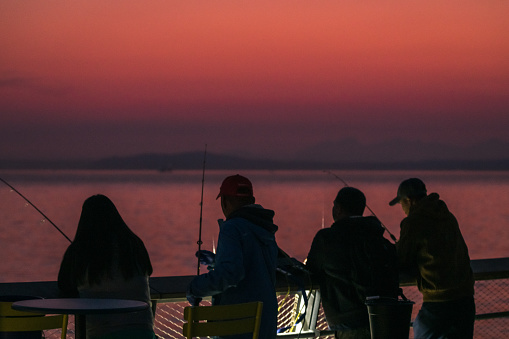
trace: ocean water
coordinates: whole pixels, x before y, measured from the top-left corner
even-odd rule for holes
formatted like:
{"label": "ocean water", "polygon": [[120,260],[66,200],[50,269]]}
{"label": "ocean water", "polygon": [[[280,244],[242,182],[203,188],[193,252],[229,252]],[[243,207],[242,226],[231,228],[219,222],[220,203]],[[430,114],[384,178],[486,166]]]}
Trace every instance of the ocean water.
{"label": "ocean water", "polygon": [[[509,257],[509,172],[431,171],[335,171],[331,174],[323,171],[205,171],[202,218],[202,249],[212,249],[216,243],[218,232],[217,220],[223,217],[216,197],[224,177],[238,173],[249,177],[253,183],[256,202],[276,212],[275,223],[280,227],[276,235],[279,246],[292,256],[300,260],[305,259],[314,235],[320,228],[330,226],[332,203],[338,190],[346,184],[360,189],[366,194],[369,207],[395,237],[399,238],[399,224],[404,215],[399,205],[389,208],[388,203],[395,195],[399,182],[410,177],[419,177],[427,184],[428,192],[437,192],[457,217],[472,259]],[[154,276],[189,275],[196,274],[196,253],[199,234],[202,171],[0,171],[0,176],[25,196],[72,240],[74,235],[84,200],[91,195],[101,193],[110,197],[131,229],[141,237],[149,252],[154,268]],[[7,185],[0,183],[0,282],[48,281],[56,280],[61,258],[69,242],[53,225]],[[365,215],[371,214],[367,209]]]}

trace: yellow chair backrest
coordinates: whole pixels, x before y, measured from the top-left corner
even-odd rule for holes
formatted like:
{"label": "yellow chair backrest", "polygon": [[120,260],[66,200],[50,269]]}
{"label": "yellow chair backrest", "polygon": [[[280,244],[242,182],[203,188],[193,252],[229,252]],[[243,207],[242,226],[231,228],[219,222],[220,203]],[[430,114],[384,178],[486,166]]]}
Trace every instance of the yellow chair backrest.
{"label": "yellow chair backrest", "polygon": [[65,339],[67,330],[68,319],[68,315],[45,315],[28,312],[19,311],[11,309],[12,302],[0,302],[0,332],[17,332],[38,331],[61,328],[62,330],[61,339]]}
{"label": "yellow chair backrest", "polygon": [[253,339],[258,339],[263,303],[261,302],[253,302],[249,303],[228,305],[206,306],[189,306],[184,309],[184,319],[186,322],[183,327],[183,334],[188,339],[195,337],[208,336],[222,336],[247,333],[253,333]]}

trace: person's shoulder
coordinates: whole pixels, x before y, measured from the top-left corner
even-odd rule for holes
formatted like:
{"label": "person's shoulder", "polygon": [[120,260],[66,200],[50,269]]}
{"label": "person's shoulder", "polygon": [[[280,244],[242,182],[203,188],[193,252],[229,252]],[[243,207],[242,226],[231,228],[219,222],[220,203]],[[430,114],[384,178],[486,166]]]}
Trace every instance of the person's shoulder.
{"label": "person's shoulder", "polygon": [[234,227],[238,225],[243,225],[249,222],[244,218],[235,216],[236,217],[229,218],[221,222],[221,227]]}
{"label": "person's shoulder", "polygon": [[249,227],[250,223],[249,221],[243,218],[239,217],[236,217],[228,219],[220,223],[220,232],[223,233],[237,233],[242,232]]}
{"label": "person's shoulder", "polygon": [[433,219],[433,214],[425,211],[419,211],[415,213],[411,213],[401,221],[401,229],[414,234],[421,234],[427,230],[431,229],[435,223]]}
{"label": "person's shoulder", "polygon": [[75,243],[71,243],[67,248],[65,252],[64,251],[64,256],[68,257],[76,255],[77,248]]}
{"label": "person's shoulder", "polygon": [[317,231],[314,237],[316,239],[327,239],[334,235],[336,232],[337,234],[336,230],[335,230],[330,227],[326,227],[328,228],[319,229],[321,230]]}
{"label": "person's shoulder", "polygon": [[422,221],[426,219],[423,215],[414,213],[411,213],[401,220],[401,225],[402,227],[407,225],[411,225],[422,222]]}

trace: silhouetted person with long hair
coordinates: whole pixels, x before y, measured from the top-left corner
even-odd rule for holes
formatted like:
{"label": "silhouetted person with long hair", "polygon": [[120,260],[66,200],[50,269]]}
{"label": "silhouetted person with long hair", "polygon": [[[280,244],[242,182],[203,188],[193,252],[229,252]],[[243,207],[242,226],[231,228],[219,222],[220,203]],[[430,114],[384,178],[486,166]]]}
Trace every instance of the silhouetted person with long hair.
{"label": "silhouetted person with long hair", "polygon": [[[65,252],[61,265],[58,277],[58,287],[66,296],[76,296],[88,298],[96,298],[131,299],[150,303],[149,277],[152,273],[152,267],[148,253],[141,239],[131,231],[122,218],[112,201],[104,195],[94,195],[85,200],[74,240]],[[118,314],[94,315],[87,315],[87,338],[95,339],[138,338],[138,339],[155,338],[153,327],[153,316],[151,311],[149,307],[145,311]]]}

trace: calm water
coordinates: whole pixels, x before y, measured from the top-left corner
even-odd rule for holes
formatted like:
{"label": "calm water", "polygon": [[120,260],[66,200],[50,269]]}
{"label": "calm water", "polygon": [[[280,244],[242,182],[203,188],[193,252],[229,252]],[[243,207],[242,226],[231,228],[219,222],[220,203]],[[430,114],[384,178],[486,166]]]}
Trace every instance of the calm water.
{"label": "calm water", "polygon": [[[111,198],[128,224],[143,240],[150,254],[154,268],[154,276],[191,275],[196,273],[196,260],[194,256],[197,246],[200,211],[201,185],[201,171],[152,172],[145,171],[1,171],[0,177],[7,181],[39,208],[69,237],[73,238],[83,202],[90,195],[101,193]],[[430,171],[418,172],[374,171],[338,171],[333,172],[351,185],[364,191],[368,200],[368,205],[395,236],[399,238],[399,223],[404,216],[400,206],[388,207],[388,201],[394,198],[399,182],[409,177],[418,176],[426,182],[429,192],[438,192],[458,219],[472,259],[503,257],[509,256],[507,241],[509,237],[509,172],[472,172]],[[267,208],[274,209],[276,213],[275,222],[280,227],[277,236],[278,244],[289,254],[301,260],[306,257],[314,234],[323,226],[328,227],[332,221],[331,215],[332,201],[343,183],[332,175],[319,171],[240,171],[252,180],[257,201]],[[0,282],[43,281],[56,279],[61,258],[69,242],[44,218],[6,185],[0,182],[1,219],[0,246]],[[202,236],[204,249],[212,249],[218,232],[217,219],[222,217],[219,202],[215,200],[220,185],[225,176],[238,173],[234,171],[207,171],[205,177]]]}

